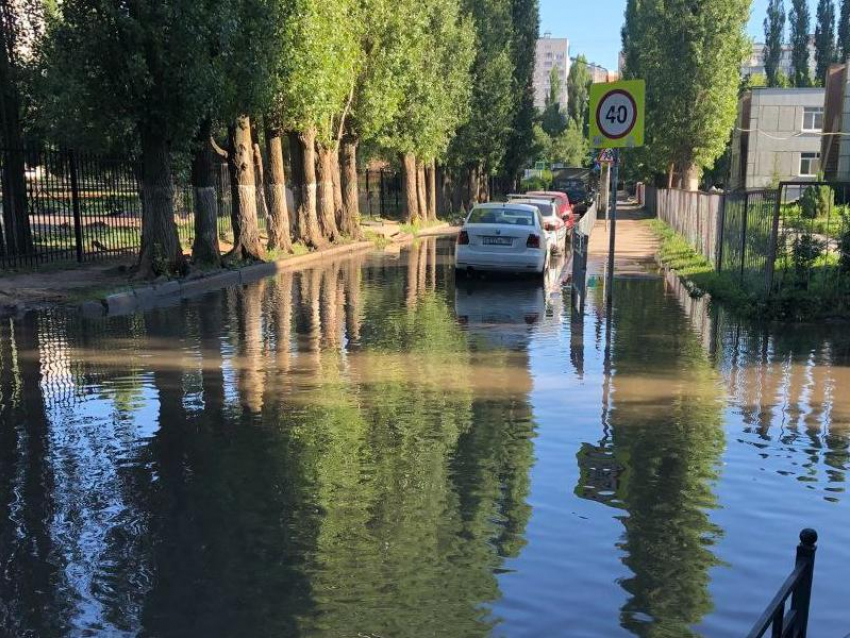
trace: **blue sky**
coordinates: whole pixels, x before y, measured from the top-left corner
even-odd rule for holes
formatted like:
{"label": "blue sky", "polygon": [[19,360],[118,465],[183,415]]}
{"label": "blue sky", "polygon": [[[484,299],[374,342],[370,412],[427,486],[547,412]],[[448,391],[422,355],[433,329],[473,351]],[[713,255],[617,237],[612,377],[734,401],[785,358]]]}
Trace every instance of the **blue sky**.
{"label": "blue sky", "polygon": [[[541,10],[541,32],[550,31],[554,37],[566,37],[571,40],[571,56],[583,53],[592,61],[614,70],[617,66],[617,58],[620,47],[620,29],[622,25],[625,6],[625,0],[540,0]],[[749,33],[758,39],[762,39],[762,25],[768,0],[753,0],[752,15],[749,26]],[[815,0],[810,0],[810,8],[813,18],[816,4]],[[786,11],[791,3],[786,2]]]}

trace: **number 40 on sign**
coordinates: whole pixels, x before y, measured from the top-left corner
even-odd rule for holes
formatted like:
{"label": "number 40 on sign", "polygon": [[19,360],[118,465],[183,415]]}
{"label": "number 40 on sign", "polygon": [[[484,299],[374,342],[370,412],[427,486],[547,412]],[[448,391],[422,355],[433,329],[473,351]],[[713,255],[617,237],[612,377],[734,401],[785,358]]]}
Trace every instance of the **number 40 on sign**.
{"label": "number 40 on sign", "polygon": [[644,115],[645,85],[643,80],[630,80],[620,82],[595,84],[591,85],[590,106],[590,137],[591,145],[596,148],[628,148],[642,146],[644,142]]}

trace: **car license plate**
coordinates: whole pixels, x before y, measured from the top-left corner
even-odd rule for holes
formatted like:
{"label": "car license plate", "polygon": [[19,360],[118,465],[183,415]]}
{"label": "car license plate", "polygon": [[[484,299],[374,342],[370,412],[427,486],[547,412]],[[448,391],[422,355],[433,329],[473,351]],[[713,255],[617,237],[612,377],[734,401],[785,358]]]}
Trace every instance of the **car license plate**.
{"label": "car license plate", "polygon": [[513,242],[513,239],[509,237],[502,237],[485,236],[483,239],[483,245],[504,246],[511,246]]}

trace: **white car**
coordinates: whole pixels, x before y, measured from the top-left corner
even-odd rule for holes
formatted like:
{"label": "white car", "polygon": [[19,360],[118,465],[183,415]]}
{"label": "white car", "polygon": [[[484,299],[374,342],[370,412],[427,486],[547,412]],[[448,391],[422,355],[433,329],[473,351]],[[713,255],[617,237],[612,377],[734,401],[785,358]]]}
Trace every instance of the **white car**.
{"label": "white car", "polygon": [[562,218],[558,215],[558,204],[556,200],[542,197],[528,197],[524,198],[511,198],[510,203],[533,205],[539,209],[542,217],[543,225],[545,231],[548,237],[551,250],[561,253],[565,251],[567,243],[568,229],[566,224]]}
{"label": "white car", "polygon": [[475,270],[520,273],[533,273],[541,276],[545,275],[549,261],[549,247],[548,240],[538,208],[532,205],[509,203],[489,203],[476,206],[469,214],[458,236],[455,257],[455,272],[462,273]]}

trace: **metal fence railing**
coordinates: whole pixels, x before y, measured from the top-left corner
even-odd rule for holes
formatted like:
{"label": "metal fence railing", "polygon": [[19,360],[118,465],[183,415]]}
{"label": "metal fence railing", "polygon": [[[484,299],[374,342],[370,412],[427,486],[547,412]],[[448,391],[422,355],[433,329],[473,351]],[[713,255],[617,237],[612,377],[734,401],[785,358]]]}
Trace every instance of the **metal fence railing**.
{"label": "metal fence railing", "polygon": [[771,229],[777,194],[775,190],[759,190],[731,193],[724,197],[718,222],[716,257],[712,260],[718,272],[725,272],[738,281],[742,288],[755,294],[764,295],[769,289],[768,281],[771,246]]}
{"label": "metal fence railing", "polygon": [[[131,157],[115,158],[64,150],[0,150],[0,270],[21,267],[32,267],[55,262],[87,262],[138,252],[141,241],[142,201],[138,162]],[[402,219],[405,206],[400,175],[390,170],[364,170],[359,173],[361,215],[394,219]],[[177,176],[174,185],[174,217],[182,247],[188,252],[194,240],[194,191],[189,181]],[[223,251],[233,240],[231,183],[227,163],[214,166],[218,208],[218,229]],[[258,222],[261,235],[266,233],[267,210],[263,193],[258,192]]]}
{"label": "metal fence railing", "polygon": [[[751,631],[747,634],[747,638],[763,638],[770,629],[772,637],[791,638],[806,638],[807,634],[816,549],[816,545],[818,537],[816,531],[811,529],[804,529],[800,534],[800,543],[797,548],[794,570],[790,574]],[[786,602],[791,599],[790,609],[786,612]]]}

